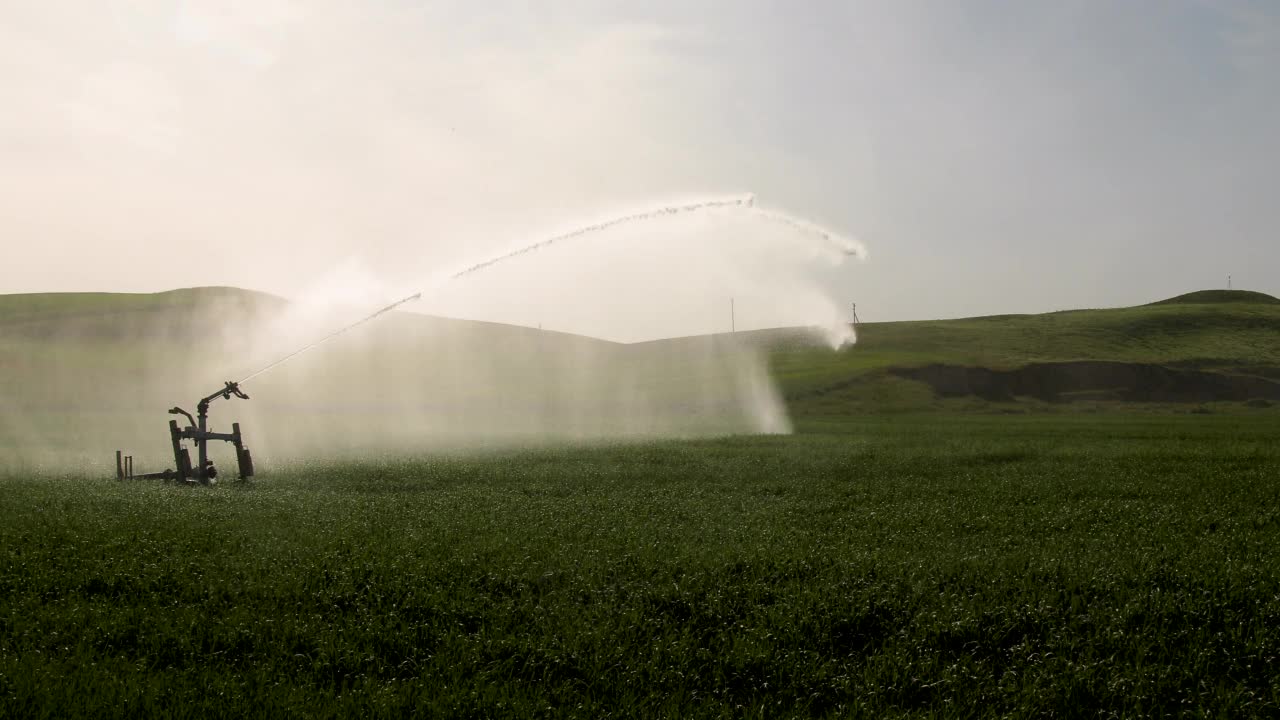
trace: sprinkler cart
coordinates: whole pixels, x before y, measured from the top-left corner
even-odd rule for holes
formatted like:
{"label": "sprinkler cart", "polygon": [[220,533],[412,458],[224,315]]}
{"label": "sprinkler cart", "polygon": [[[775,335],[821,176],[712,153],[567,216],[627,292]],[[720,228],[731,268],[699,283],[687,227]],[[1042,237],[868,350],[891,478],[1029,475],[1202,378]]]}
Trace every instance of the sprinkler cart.
{"label": "sprinkler cart", "polygon": [[[207,453],[207,443],[210,439],[231,442],[235,447],[240,480],[254,476],[252,456],[248,448],[244,446],[238,423],[232,423],[232,433],[218,433],[207,430],[208,405],[219,397],[230,400],[233,396],[246,400],[250,397],[239,389],[240,385],[299,355],[315,348],[359,325],[366,323],[399,306],[420,298],[422,293],[415,293],[378,310],[370,315],[337,330],[275,361],[237,382],[225,381],[225,387],[198,401],[196,417],[179,407],[170,408],[169,414],[185,416],[190,424],[180,429],[176,420],[171,420],[169,424],[176,469],[135,475],[133,471],[133,457],[124,455],[119,449],[116,453],[117,479],[155,479],[174,480],[182,483],[210,485],[215,483],[218,474]],[[188,450],[183,446],[182,440],[193,440],[197,448],[198,462],[193,468]]]}
{"label": "sprinkler cart", "polygon": [[[180,429],[176,420],[170,420],[169,425],[176,469],[135,475],[133,471],[133,458],[116,451],[117,479],[155,479],[174,480],[181,483],[210,485],[217,481],[217,470],[208,458],[207,444],[211,439],[231,442],[235,447],[240,479],[246,479],[255,475],[250,450],[243,444],[239,423],[233,423],[231,433],[218,433],[207,430],[207,423],[209,404],[217,398],[230,399],[236,397],[246,400],[250,397],[240,390],[237,382],[226,381],[225,387],[198,401],[196,417],[179,407],[170,408],[169,414],[185,416],[190,424]],[[188,449],[183,446],[183,440],[192,440],[196,444],[198,463],[193,467]]]}

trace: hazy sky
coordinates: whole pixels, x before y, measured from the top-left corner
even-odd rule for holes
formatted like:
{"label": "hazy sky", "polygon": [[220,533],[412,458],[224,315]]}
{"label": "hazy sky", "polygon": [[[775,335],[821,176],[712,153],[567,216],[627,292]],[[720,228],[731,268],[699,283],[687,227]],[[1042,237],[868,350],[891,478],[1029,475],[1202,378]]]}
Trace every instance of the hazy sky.
{"label": "hazy sky", "polygon": [[[1280,4],[1269,0],[764,2],[353,2],[113,0],[81,2],[0,0],[0,292],[88,290],[151,291],[191,285],[233,285],[289,295],[350,279],[408,291],[438,269],[461,265],[582,220],[674,199],[752,191],[761,201],[859,237],[871,250],[871,261],[819,272],[819,281],[839,303],[856,300],[863,320],[912,319],[1134,304],[1227,283],[1280,295]],[[585,318],[617,277],[644,261],[620,251],[575,277],[564,254],[539,261]],[[517,274],[505,273],[470,315],[531,324],[553,309],[528,310]]]}

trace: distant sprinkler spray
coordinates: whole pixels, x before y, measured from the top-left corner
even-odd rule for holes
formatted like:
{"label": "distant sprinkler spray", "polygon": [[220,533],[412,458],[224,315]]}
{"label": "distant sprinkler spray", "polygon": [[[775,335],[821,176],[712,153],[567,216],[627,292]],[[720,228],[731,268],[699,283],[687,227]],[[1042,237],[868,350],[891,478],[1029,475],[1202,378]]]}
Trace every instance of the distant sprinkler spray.
{"label": "distant sprinkler spray", "polygon": [[399,306],[421,298],[421,291],[388,305],[357,321],[337,330],[318,340],[275,361],[241,380],[237,384],[241,384],[260,375],[273,368],[324,343],[393,309]]}

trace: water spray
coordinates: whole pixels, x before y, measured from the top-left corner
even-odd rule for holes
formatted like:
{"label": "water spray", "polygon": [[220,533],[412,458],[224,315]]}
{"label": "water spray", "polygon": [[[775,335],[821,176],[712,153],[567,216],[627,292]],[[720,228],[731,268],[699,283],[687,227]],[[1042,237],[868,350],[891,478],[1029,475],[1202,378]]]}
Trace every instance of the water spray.
{"label": "water spray", "polygon": [[[377,311],[275,361],[237,382],[225,381],[224,387],[199,400],[196,417],[179,407],[170,408],[169,414],[185,416],[189,424],[184,428],[179,428],[177,420],[171,420],[169,424],[175,468],[151,473],[133,474],[133,457],[117,450],[116,455],[117,479],[157,479],[174,480],[181,483],[210,485],[215,482],[218,474],[214,465],[208,458],[207,445],[210,440],[231,442],[235,449],[240,480],[254,476],[254,468],[250,449],[244,445],[239,423],[232,423],[232,433],[219,433],[208,430],[208,414],[210,403],[219,398],[227,399],[236,398],[248,400],[249,396],[240,389],[241,384],[360,325],[364,324],[397,307],[422,297],[420,292],[381,308]],[[193,441],[197,450],[197,461],[193,466],[188,449],[183,446],[184,439]]]}
{"label": "water spray", "polygon": [[751,217],[782,226],[806,236],[820,241],[827,247],[845,256],[866,259],[867,251],[862,244],[816,224],[778,211],[762,209],[756,206],[754,193],[745,195],[667,206],[631,213],[577,228],[506,252],[481,262],[470,265],[445,276],[445,280],[457,280],[519,256],[544,249],[558,243],[623,225],[665,217],[719,210],[743,210]]}
{"label": "water spray", "polygon": [[[117,478],[154,478],[173,479],[181,482],[211,484],[218,474],[207,454],[207,444],[210,440],[230,442],[235,446],[241,479],[254,475],[252,457],[248,448],[244,446],[238,423],[233,423],[231,433],[215,433],[207,429],[208,406],[214,399],[249,398],[239,386],[270,370],[398,307],[421,298],[423,292],[417,292],[381,308],[376,311],[276,360],[238,381],[225,381],[224,387],[198,401],[196,418],[178,406],[169,410],[170,414],[186,416],[189,426],[180,429],[176,420],[170,420],[170,433],[176,469],[138,475],[133,474],[133,458],[117,451]],[[447,276],[448,280],[457,280],[526,253],[534,252],[558,243],[609,229],[616,226],[671,216],[726,209],[744,210],[753,217],[781,225],[822,241],[829,248],[861,259],[866,257],[865,248],[860,244],[807,221],[778,212],[756,208],[754,194],[675,205],[631,213],[564,232],[463,268]],[[193,440],[197,448],[198,460],[193,466],[188,451],[182,445],[183,440]]]}
{"label": "water spray", "polygon": [[286,355],[247,376],[236,384],[244,383],[293,358],[317,347],[356,327],[360,326],[397,307],[420,298],[422,293],[418,292],[388,305],[365,317],[339,329],[308,345]]}
{"label": "water spray", "polygon": [[449,280],[455,280],[482,270],[523,254],[543,249],[557,243],[608,229],[616,226],[668,216],[681,215],[719,208],[753,208],[755,199],[753,194],[747,194],[743,196],[661,207],[656,209],[636,212],[582,227],[556,235],[467,267],[448,276]]}
{"label": "water spray", "polygon": [[867,250],[863,244],[808,221],[775,211],[766,210],[749,206],[752,216],[776,224],[782,225],[806,235],[819,239],[830,248],[843,255],[851,256],[864,261],[867,257]]}

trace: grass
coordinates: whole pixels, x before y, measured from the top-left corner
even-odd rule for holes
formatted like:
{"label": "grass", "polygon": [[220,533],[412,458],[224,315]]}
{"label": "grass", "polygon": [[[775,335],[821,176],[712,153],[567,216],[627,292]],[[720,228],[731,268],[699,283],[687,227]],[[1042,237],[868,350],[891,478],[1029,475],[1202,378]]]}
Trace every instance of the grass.
{"label": "grass", "polygon": [[440,457],[371,459],[346,465],[281,467],[255,483],[207,492],[154,484],[24,474],[0,479],[0,715],[19,717],[204,715],[604,717],[611,716],[734,717],[1056,715],[1265,717],[1280,713],[1280,513],[1280,419],[1215,416],[929,416],[806,420],[799,435]]}
{"label": "grass", "polygon": [[[0,469],[0,718],[185,716],[706,717],[1280,716],[1280,464],[1280,412],[1232,404],[1186,407],[1076,403],[1070,407],[935,399],[927,386],[887,374],[889,366],[947,363],[1006,368],[1042,360],[1105,359],[1274,375],[1280,366],[1280,305],[1267,296],[1214,292],[1136,308],[864,326],[858,348],[838,353],[777,343],[779,333],[741,333],[771,346],[770,364],[797,424],[797,435],[425,456],[389,455],[336,464],[268,465],[254,483],[226,483],[214,490],[86,477],[12,464]],[[51,438],[61,453],[136,421],[160,433],[171,393],[214,353],[236,354],[192,317],[271,309],[275,300],[215,289],[143,296],[0,296],[0,458],[22,456],[31,437]],[[527,399],[554,392],[541,369],[525,367],[529,349],[574,342],[584,354],[624,352],[607,343],[486,325],[464,334],[474,348],[503,347],[495,366],[542,377]],[[713,337],[631,347],[647,373],[633,383],[666,382],[668,394],[683,396],[679,343],[725,343]],[[354,352],[338,369],[369,368],[370,358]],[[377,357],[379,371],[394,376],[395,358]],[[121,395],[136,384],[152,394]]]}
{"label": "grass", "polygon": [[[839,352],[789,341],[794,331],[739,332],[737,340],[768,347],[770,368],[794,415],[955,409],[956,404],[937,403],[926,385],[889,375],[888,368],[939,363],[1010,369],[1038,361],[1115,360],[1280,377],[1280,299],[1248,291],[1202,291],[1139,307],[933,321],[872,323],[860,326],[858,346]],[[91,293],[0,296],[0,370],[0,398],[30,406],[67,395],[64,378],[83,378],[74,396],[116,408],[115,388],[136,384],[139,366],[166,387],[207,372],[207,367],[246,368],[236,317],[247,326],[282,305],[277,298],[228,288],[201,288],[145,295]],[[729,340],[725,335],[678,339],[626,346],[585,338],[500,325],[400,315],[371,329],[404,338],[421,332],[426,339],[418,345],[390,342],[378,361],[386,364],[384,374],[423,374],[416,368],[448,366],[451,355],[440,350],[441,336],[487,355],[502,378],[545,377],[556,369],[539,368],[528,348],[572,358],[575,352],[662,370],[649,385],[679,385],[681,366],[666,359],[705,355]],[[336,376],[352,378],[370,358],[359,353],[345,362],[341,356],[359,343],[351,341],[325,349],[327,358],[339,358]],[[502,389],[503,394],[531,395],[527,382],[517,381]],[[492,347],[521,348],[527,352],[491,353]],[[210,376],[199,388],[225,378]]]}
{"label": "grass", "polygon": [[152,293],[111,293],[101,292],[12,294],[0,295],[0,321],[6,324],[38,320],[77,318],[88,316],[123,315],[140,312],[178,309],[189,310],[200,305],[218,302],[226,302],[246,308],[256,304],[279,304],[281,300],[271,295],[228,287],[203,287]]}
{"label": "grass", "polygon": [[1253,293],[1223,291],[1186,296],[1180,300],[1131,308],[1071,311],[1036,315],[1012,315],[954,320],[865,324],[860,329],[858,346],[836,354],[816,348],[779,349],[771,355],[771,366],[794,412],[801,415],[858,412],[949,410],[961,405],[935,402],[927,386],[888,375],[888,367],[921,366],[936,363],[1005,369],[1012,369],[1036,362],[1099,360],[1154,364],[1275,377],[1280,370],[1280,304],[1269,296]]}
{"label": "grass", "polygon": [[1280,303],[1181,304],[957,320],[870,324],[862,326],[858,345],[851,352],[834,354],[817,349],[800,349],[777,353],[774,365],[784,386],[797,392],[819,388],[867,371],[895,365],[950,363],[1007,369],[1039,361],[1101,360],[1188,365],[1224,369],[1262,365],[1280,367]]}
{"label": "grass", "polygon": [[1173,304],[1198,304],[1247,302],[1257,304],[1279,304],[1280,300],[1264,293],[1249,291],[1225,290],[1206,290],[1189,293],[1154,303],[1152,305]]}

